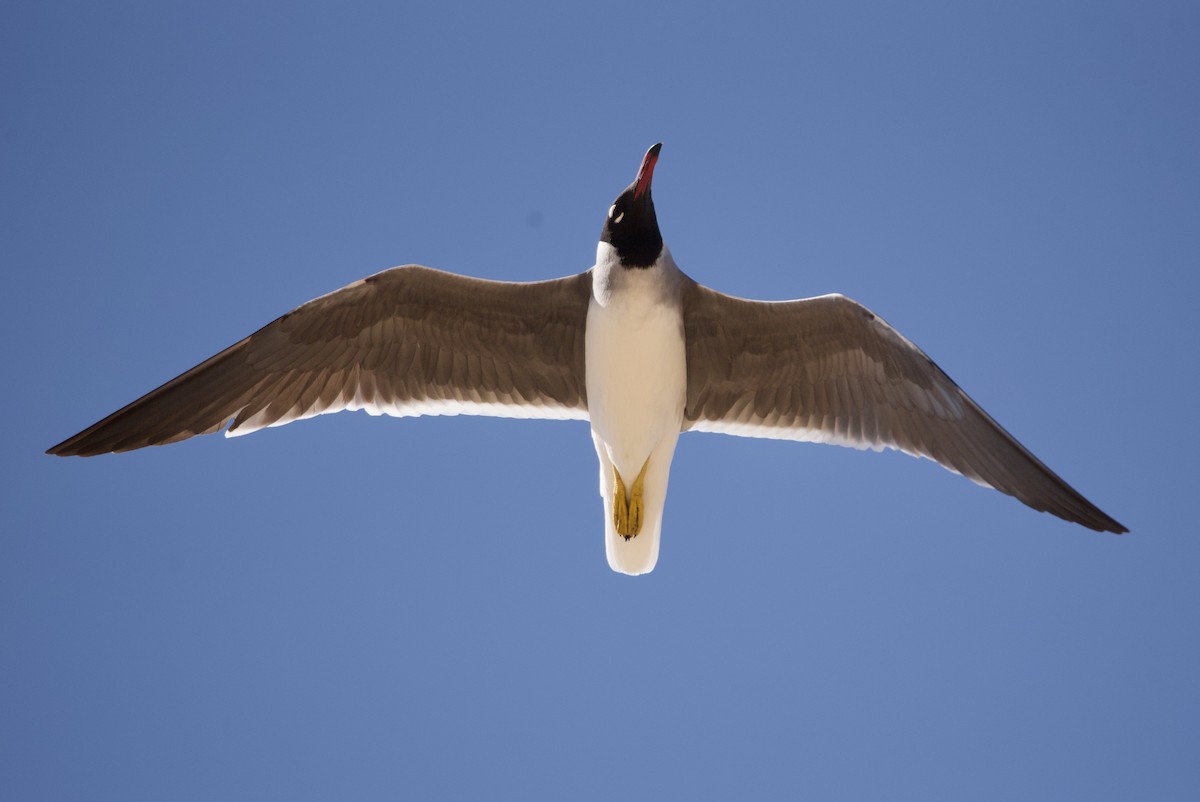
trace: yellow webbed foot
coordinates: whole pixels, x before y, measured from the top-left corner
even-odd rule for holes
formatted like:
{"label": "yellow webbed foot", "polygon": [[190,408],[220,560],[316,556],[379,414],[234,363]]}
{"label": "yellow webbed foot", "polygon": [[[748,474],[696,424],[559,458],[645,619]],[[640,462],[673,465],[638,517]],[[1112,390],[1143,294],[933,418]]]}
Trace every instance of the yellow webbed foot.
{"label": "yellow webbed foot", "polygon": [[631,495],[627,490],[618,470],[614,467],[613,521],[616,532],[627,540],[637,535],[642,527],[644,507],[644,480],[649,461],[647,459],[634,483]]}
{"label": "yellow webbed foot", "polygon": [[629,537],[636,536],[640,531],[642,526],[644,509],[644,480],[649,462],[648,457],[634,483],[631,496],[629,500]]}
{"label": "yellow webbed foot", "polygon": [[628,539],[632,536],[629,531],[629,509],[626,488],[618,470],[613,466],[614,479],[613,512],[614,527],[617,533]]}

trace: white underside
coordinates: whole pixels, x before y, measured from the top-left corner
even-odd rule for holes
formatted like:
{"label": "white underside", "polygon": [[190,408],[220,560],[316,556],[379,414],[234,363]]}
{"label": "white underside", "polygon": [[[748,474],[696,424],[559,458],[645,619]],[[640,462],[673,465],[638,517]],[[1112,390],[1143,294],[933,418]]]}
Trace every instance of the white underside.
{"label": "white underside", "polygon": [[[586,382],[593,439],[600,464],[600,492],[603,499],[606,555],[612,570],[631,575],[647,573],[656,566],[669,471],[681,427],[686,389],[686,361],[681,307],[676,294],[663,289],[674,284],[677,269],[664,249],[665,263],[641,271],[612,267],[622,273],[613,279],[610,292],[596,291],[589,308],[586,333]],[[628,540],[617,534],[613,521],[614,467],[619,471],[628,493],[648,459],[643,488],[643,519],[640,534]],[[598,275],[595,285],[605,287]]]}
{"label": "white underside", "polygon": [[236,428],[225,431],[225,437],[239,437],[261,429],[275,427],[324,414],[330,414],[342,411],[366,411],[369,415],[399,417],[468,415],[527,419],[588,420],[587,410],[556,405],[529,402],[514,396],[495,401],[457,400],[418,400],[402,403],[368,401],[359,396],[343,396],[329,406],[320,408],[296,409],[273,423],[265,424],[266,411],[250,418]]}

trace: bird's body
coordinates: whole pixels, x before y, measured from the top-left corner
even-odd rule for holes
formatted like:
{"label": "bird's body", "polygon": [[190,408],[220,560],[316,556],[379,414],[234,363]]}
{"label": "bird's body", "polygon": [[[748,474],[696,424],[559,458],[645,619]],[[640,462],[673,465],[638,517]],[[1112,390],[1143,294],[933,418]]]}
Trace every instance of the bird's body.
{"label": "bird's body", "polygon": [[649,191],[660,145],[649,150],[635,180],[609,208],[593,268],[575,276],[534,283],[484,281],[412,265],[381,272],[302,306],[48,451],[57,455],[91,455],[163,444],[226,429],[227,437],[347,408],[389,415],[466,414],[589,420],[600,465],[600,490],[604,501],[606,554],[612,569],[629,574],[647,573],[656,565],[670,467],[679,434],[691,430],[828,443],[863,448],[894,448],[929,459],[1039,509],[1099,531],[1124,532],[1125,528],[1085,499],[1000,427],[918,348],[866,308],[838,294],[780,303],[743,300],[701,286],[680,271],[662,241]]}
{"label": "bird's body", "polygon": [[[606,554],[612,569],[629,574],[646,573],[654,567],[657,558],[670,464],[682,427],[686,388],[686,363],[681,290],[683,276],[664,247],[663,256],[648,268],[631,271],[621,267],[614,250],[601,242],[593,277],[593,290],[586,327],[586,384],[592,433],[600,464],[601,494],[605,500]],[[638,536],[626,539],[614,527],[613,507],[615,476],[636,478],[646,464],[643,522]]]}

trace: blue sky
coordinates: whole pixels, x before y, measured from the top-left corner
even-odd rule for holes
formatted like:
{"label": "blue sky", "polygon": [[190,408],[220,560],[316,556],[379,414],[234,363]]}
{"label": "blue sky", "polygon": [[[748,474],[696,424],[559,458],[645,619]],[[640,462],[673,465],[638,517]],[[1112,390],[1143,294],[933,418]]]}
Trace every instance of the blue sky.
{"label": "blue sky", "polygon": [[[1200,166],[1200,13],[1189,3],[1092,3],[747,5],[714,12],[671,3],[433,7],[429,4],[8,4],[0,13],[0,246],[8,289],[1,325],[8,443],[0,453],[0,786],[11,799],[647,798],[1194,799],[1200,786],[1198,541],[1194,514]],[[708,286],[764,300],[843,292],[868,305],[921,347],[1032,451],[1133,532],[1119,539],[1066,524],[919,460],[811,445],[685,434],[675,458],[658,570],[638,580],[612,574],[604,559],[595,457],[585,424],[458,418],[392,420],[345,413],[229,441],[215,436],[109,458],[53,460],[43,450],[302,302],[380,269],[410,261],[501,280],[551,278],[589,268],[605,211],[651,143],[664,141],[654,192],[663,235],[683,269]]]}

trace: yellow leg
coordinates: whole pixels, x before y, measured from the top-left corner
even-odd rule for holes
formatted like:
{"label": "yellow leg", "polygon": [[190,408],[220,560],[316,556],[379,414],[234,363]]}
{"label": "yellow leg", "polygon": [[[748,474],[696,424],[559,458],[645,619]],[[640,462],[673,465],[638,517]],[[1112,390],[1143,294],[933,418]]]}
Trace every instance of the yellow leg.
{"label": "yellow leg", "polygon": [[629,540],[629,510],[626,489],[618,470],[613,465],[614,481],[613,510],[614,527],[617,533]]}
{"label": "yellow leg", "polygon": [[628,537],[637,536],[642,526],[644,504],[643,500],[644,490],[644,480],[649,462],[648,457],[634,483],[631,496],[629,500],[629,525],[630,533]]}
{"label": "yellow leg", "polygon": [[613,518],[615,531],[627,540],[637,535],[642,527],[644,504],[644,480],[649,461],[647,459],[634,483],[631,494],[627,493],[625,485],[617,469],[613,466],[614,478]]}

